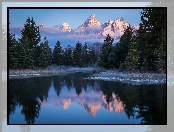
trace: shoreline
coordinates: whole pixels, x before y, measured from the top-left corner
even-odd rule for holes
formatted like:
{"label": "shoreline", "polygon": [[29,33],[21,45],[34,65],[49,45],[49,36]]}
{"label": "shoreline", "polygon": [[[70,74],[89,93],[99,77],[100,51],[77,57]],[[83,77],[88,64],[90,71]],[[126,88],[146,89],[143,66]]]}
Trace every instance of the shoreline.
{"label": "shoreline", "polygon": [[84,79],[88,79],[100,80],[109,81],[114,81],[119,82],[132,84],[136,85],[147,84],[145,85],[150,84],[162,84],[166,83],[166,76],[167,78],[166,74],[160,74],[150,73],[152,74],[148,73],[125,73],[112,70],[108,70],[108,71],[97,73],[99,74],[94,74],[90,77]]}
{"label": "shoreline", "polygon": [[71,73],[80,72],[86,72],[93,73],[91,72],[95,69],[90,67],[88,68],[78,68],[74,67],[68,68],[52,67],[51,68],[43,69],[34,69],[18,70],[9,70],[9,79],[16,78],[23,78],[38,77],[50,76],[59,75],[63,75]]}
{"label": "shoreline", "polygon": [[117,70],[106,70],[106,69],[103,71],[99,68],[88,67],[86,68],[68,67],[64,68],[51,66],[46,69],[36,69],[30,70],[32,69],[20,70],[9,70],[9,79],[17,78],[21,78],[40,77],[57,75],[63,75],[71,73],[80,72],[84,72],[92,74],[87,78],[83,78],[86,79],[100,80],[109,81],[115,81],[125,83],[129,83],[137,85],[144,84],[159,84],[166,83],[166,74],[146,73],[126,73],[120,72]]}

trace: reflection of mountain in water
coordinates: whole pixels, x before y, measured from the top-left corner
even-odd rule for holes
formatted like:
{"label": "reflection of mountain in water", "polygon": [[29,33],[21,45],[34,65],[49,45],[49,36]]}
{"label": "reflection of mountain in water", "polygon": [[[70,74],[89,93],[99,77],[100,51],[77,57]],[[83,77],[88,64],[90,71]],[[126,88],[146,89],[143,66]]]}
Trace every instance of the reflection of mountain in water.
{"label": "reflection of mountain in water", "polygon": [[109,111],[112,111],[113,110],[119,113],[123,113],[124,111],[124,107],[127,105],[123,104],[123,103],[119,98],[119,100],[115,97],[117,96],[113,94],[112,97],[113,97],[113,101],[109,102],[109,104],[104,100],[105,98],[104,94],[102,97],[104,101],[104,103],[103,107]]}
{"label": "reflection of mountain in water", "polygon": [[85,110],[91,114],[92,116],[96,116],[97,112],[97,110],[101,109],[99,108],[104,108],[109,111],[112,111],[113,110],[119,113],[123,113],[124,111],[125,104],[124,106],[122,102],[123,101],[120,101],[115,98],[114,99],[113,101],[109,103],[109,106],[107,103],[104,99],[104,95],[102,96],[103,102],[101,103],[96,104],[98,103],[94,104],[96,103],[89,104],[86,103],[85,105],[85,103],[81,106],[84,106]]}
{"label": "reflection of mountain in water", "polygon": [[70,93],[66,95],[68,96],[59,97],[59,99],[55,98],[51,98],[46,101],[48,102],[44,102],[43,105],[50,104],[50,103],[58,106],[62,106],[65,109],[67,109],[73,101],[77,103],[81,106],[85,108],[85,110],[93,116],[96,116],[98,110],[102,108],[107,109],[105,110],[111,111],[113,110],[119,113],[123,113],[124,112],[124,108],[125,106],[122,101],[121,101],[117,99],[115,94],[113,94],[113,101],[110,102],[108,106],[108,104],[105,99],[103,94],[100,92],[101,93],[96,93],[96,95],[93,95],[89,93],[83,93],[83,94],[80,98],[76,95],[72,95],[76,93]]}
{"label": "reflection of mountain in water", "polygon": [[60,106],[64,109],[68,109],[71,104],[74,103],[79,104],[79,106],[84,108],[88,113],[94,117],[100,109],[106,109],[104,110],[120,113],[125,113],[130,120],[130,116],[137,119],[142,119],[141,124],[166,124],[167,117],[166,100],[166,85],[144,85],[136,86],[114,82],[99,81],[83,79],[87,77],[88,75],[81,73],[70,74],[50,77],[13,80],[10,80],[9,83],[8,108],[9,106],[8,112],[9,120],[11,115],[15,113],[17,107],[21,105],[21,113],[24,117],[27,124],[34,124],[36,118],[39,118],[39,114],[42,110],[41,107],[44,107],[48,104],[52,104],[58,106]]}
{"label": "reflection of mountain in water", "polygon": [[66,109],[67,109],[71,103],[71,100],[69,99],[67,100],[62,100],[61,104],[65,110]]}
{"label": "reflection of mountain in water", "polygon": [[96,106],[84,104],[83,106],[87,112],[91,114],[92,116],[96,116],[97,110],[99,110],[101,106],[102,105],[96,105]]}

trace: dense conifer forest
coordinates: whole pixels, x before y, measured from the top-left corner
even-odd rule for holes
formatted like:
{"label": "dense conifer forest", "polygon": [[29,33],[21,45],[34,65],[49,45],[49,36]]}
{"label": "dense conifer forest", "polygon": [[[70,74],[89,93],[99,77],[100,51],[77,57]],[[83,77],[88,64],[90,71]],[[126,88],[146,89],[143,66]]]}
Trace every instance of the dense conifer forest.
{"label": "dense conifer forest", "polygon": [[83,67],[92,66],[97,66],[102,67],[107,69],[111,68],[118,69],[121,71],[136,72],[134,71],[149,72],[162,73],[166,73],[167,65],[167,34],[167,14],[166,16],[167,9],[156,8],[145,8],[141,13],[141,22],[139,25],[139,29],[137,32],[133,32],[130,25],[121,37],[119,42],[114,44],[114,39],[108,34],[103,43],[98,43],[98,42],[91,44],[88,43],[82,44],[78,41],[74,48],[72,48],[70,43],[67,48],[63,49],[59,40],[58,40],[53,49],[51,49],[48,41],[45,36],[44,42],[41,42],[41,35],[39,31],[39,27],[36,24],[33,18],[28,18],[21,33],[21,38],[17,40],[15,37],[15,34],[11,33],[9,28],[8,36],[8,46],[9,50],[8,55],[9,69],[32,69],[35,67],[40,67],[44,68],[50,65],[54,64],[60,66],[62,65],[67,66]]}

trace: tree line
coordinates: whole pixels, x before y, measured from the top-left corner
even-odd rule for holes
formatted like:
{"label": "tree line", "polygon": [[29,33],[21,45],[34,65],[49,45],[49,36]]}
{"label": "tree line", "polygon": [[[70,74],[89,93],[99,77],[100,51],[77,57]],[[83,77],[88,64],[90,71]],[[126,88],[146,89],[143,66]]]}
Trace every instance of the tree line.
{"label": "tree line", "polygon": [[15,39],[15,35],[9,32],[9,69],[19,69],[39,67],[46,67],[52,64],[58,65],[73,66],[85,67],[89,65],[95,65],[106,68],[116,68],[120,70],[125,71],[134,72],[138,70],[143,72],[148,71],[163,73],[166,73],[167,60],[166,55],[167,49],[166,43],[167,21],[166,14],[167,10],[163,8],[145,8],[141,13],[141,22],[137,31],[133,30],[130,24],[121,37],[119,42],[113,45],[114,39],[108,34],[106,37],[103,44],[99,44],[98,48],[94,47],[96,46],[91,47],[86,43],[82,45],[78,40],[77,44],[73,49],[70,45],[64,50],[63,50],[59,41],[55,44],[53,51],[50,47],[48,40],[44,39],[44,42],[40,43],[41,39],[39,28],[35,23],[33,19],[28,18],[21,33],[21,39],[17,40]]}
{"label": "tree line", "polygon": [[146,8],[148,9],[144,9],[141,13],[141,21],[142,21],[139,25],[139,29],[135,32],[134,33],[133,29],[129,26],[121,37],[119,42],[114,46],[113,45],[113,39],[108,35],[104,42],[104,43],[101,48],[101,50],[102,54],[100,56],[99,65],[105,67],[105,68],[112,67],[118,68],[121,70],[126,70],[130,72],[134,72],[135,70],[159,72],[162,73],[166,73],[167,63],[167,37],[166,39],[167,25],[166,27],[167,21],[166,14],[167,10],[163,8],[164,9],[158,8]]}

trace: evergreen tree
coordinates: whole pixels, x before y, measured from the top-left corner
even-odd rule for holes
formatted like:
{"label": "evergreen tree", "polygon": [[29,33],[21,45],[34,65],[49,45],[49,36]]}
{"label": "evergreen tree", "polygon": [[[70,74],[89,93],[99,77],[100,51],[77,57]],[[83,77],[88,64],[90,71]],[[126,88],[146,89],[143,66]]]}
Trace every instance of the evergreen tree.
{"label": "evergreen tree", "polygon": [[66,51],[62,49],[62,64],[60,65],[65,65],[66,63],[65,56],[64,56]]}
{"label": "evergreen tree", "polygon": [[[31,62],[29,66],[32,67],[36,66],[37,58],[36,53],[37,55],[36,47],[37,49],[37,46],[41,40],[40,32],[39,31],[39,27],[37,26],[36,25],[33,19],[32,17],[32,19],[28,18],[26,22],[26,24],[24,24],[24,28],[21,32],[22,37],[21,38],[20,40],[19,38],[20,43],[24,43],[29,44],[27,46],[30,50],[32,53],[30,57],[31,57],[30,59],[31,61],[33,58],[32,64]],[[26,42],[27,40],[27,43]]]}
{"label": "evergreen tree", "polygon": [[66,65],[68,66],[73,65],[72,51],[71,47],[70,46],[69,44],[68,47],[66,49],[64,54],[65,64]]}
{"label": "evergreen tree", "polygon": [[83,63],[84,65],[88,65],[89,63],[89,56],[87,44],[85,43],[83,47],[83,53],[82,58],[83,56]]}
{"label": "evergreen tree", "polygon": [[93,48],[91,51],[90,49],[88,56],[89,54],[89,63],[93,65],[96,64],[97,60],[97,56]]}
{"label": "evergreen tree", "polygon": [[82,57],[83,54],[82,45],[83,44],[79,43],[79,40],[78,43],[76,45],[75,49],[73,51],[73,55],[74,65],[77,66],[82,67],[83,65],[83,55]]}
{"label": "evergreen tree", "polygon": [[38,60],[37,65],[41,67],[46,67],[50,65],[51,65],[52,60],[51,56],[52,52],[51,54],[51,48],[49,46],[48,40],[45,39],[45,40],[44,44],[43,41],[40,45],[39,47],[38,45],[38,50],[37,50],[39,54],[37,57],[38,57]]}
{"label": "evergreen tree", "polygon": [[115,58],[113,50],[109,55],[108,60],[108,64],[110,68],[116,67],[115,66]]}
{"label": "evergreen tree", "polygon": [[18,59],[18,68],[22,69],[25,68],[31,68],[33,67],[29,64],[32,64],[34,59],[31,58],[32,54],[33,53],[31,49],[29,48],[28,48],[27,44],[28,46],[28,42],[29,41],[25,40],[21,43],[20,41],[18,45],[17,44]]}
{"label": "evergreen tree", "polygon": [[115,39],[111,38],[112,37],[108,34],[105,40],[104,39],[104,43],[101,48],[101,53],[99,61],[99,65],[103,67],[108,68],[109,66],[108,58],[110,53],[112,52],[112,44],[114,40]]}
{"label": "evergreen tree", "polygon": [[9,34],[8,32],[9,38],[9,68],[12,69],[18,68],[18,50],[17,49],[18,43],[15,37],[15,34],[10,33],[10,28],[9,30]]}
{"label": "evergreen tree", "polygon": [[166,53],[167,49],[166,42],[167,42],[166,38],[167,40],[166,35],[166,31],[162,31],[160,32],[161,36],[161,37],[158,38],[159,44],[160,44],[159,46],[155,51],[156,60],[157,68],[160,73],[166,73],[167,71],[166,72],[167,68],[167,61],[166,56],[167,58]]}
{"label": "evergreen tree", "polygon": [[113,46],[114,60],[114,66],[115,68],[119,68],[120,64],[120,57],[119,59],[120,53],[120,49],[119,42],[116,42],[118,43],[114,45],[116,46]]}
{"label": "evergreen tree", "polygon": [[130,26],[130,24],[127,29],[126,29],[124,33],[121,37],[119,42],[116,44],[115,48],[114,52],[115,50],[115,59],[116,57],[115,62],[115,67],[118,68],[123,68],[124,62],[126,58],[126,56],[128,53],[128,52],[130,45],[133,34],[132,30]]}
{"label": "evergreen tree", "polygon": [[[166,9],[156,8],[145,8],[141,14],[141,20],[142,22],[140,26],[141,32],[141,34],[139,34],[141,43],[144,43],[141,45],[144,51],[142,52],[141,56],[141,60],[143,59],[144,61],[142,62],[143,68],[144,66],[146,70],[152,71],[156,71],[158,70],[157,66],[161,60],[162,58],[165,63],[167,59],[162,57],[160,60],[158,56],[159,52],[160,49],[165,49],[166,45],[164,42],[164,41],[162,43],[164,44],[161,44],[161,39],[162,40],[166,40],[165,37],[166,37],[164,32],[168,31],[166,29],[167,20],[166,15],[167,10]],[[166,50],[160,52],[164,52],[162,54],[166,54]],[[143,37],[147,38],[145,39],[147,40],[143,41]]]}
{"label": "evergreen tree", "polygon": [[138,51],[138,44],[135,40],[135,38],[132,38],[131,45],[130,43],[130,48],[126,57],[125,61],[123,65],[127,71],[132,72],[133,72],[138,68],[140,55],[140,51]]}
{"label": "evergreen tree", "polygon": [[32,48],[36,48],[36,47],[39,43],[41,40],[40,32],[39,31],[39,27],[37,26],[36,25],[33,19],[33,16],[32,19],[28,18],[26,22],[26,24],[24,24],[24,28],[21,32],[22,38],[19,40],[22,41],[26,39],[27,39],[29,43],[29,47]]}
{"label": "evergreen tree", "polygon": [[54,45],[53,56],[53,64],[59,65],[59,66],[63,64],[63,51],[61,45],[61,44],[58,40],[55,46]]}
{"label": "evergreen tree", "polygon": [[146,70],[146,66],[143,64],[147,64],[144,62],[146,62],[147,50],[146,52],[147,47],[146,49],[147,38],[146,37],[148,33],[145,31],[142,25],[142,23],[140,23],[139,26],[139,30],[137,32],[136,41],[138,44],[138,50],[141,51],[140,54],[139,63],[140,61],[139,69],[141,69]]}
{"label": "evergreen tree", "polygon": [[64,65],[67,66],[68,66],[67,63],[67,57],[68,59],[67,54],[67,49],[66,47],[64,53],[63,51],[63,55]]}

